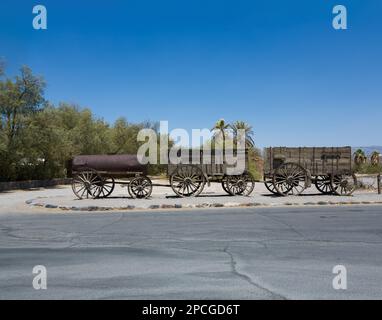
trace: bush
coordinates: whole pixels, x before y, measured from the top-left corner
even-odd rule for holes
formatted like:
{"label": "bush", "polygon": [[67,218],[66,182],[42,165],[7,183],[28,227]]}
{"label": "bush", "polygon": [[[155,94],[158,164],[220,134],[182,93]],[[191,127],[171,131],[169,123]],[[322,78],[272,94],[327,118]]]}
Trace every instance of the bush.
{"label": "bush", "polygon": [[356,165],[355,170],[356,173],[363,174],[375,174],[382,173],[382,166],[381,164],[377,165],[373,165],[369,163],[364,164]]}

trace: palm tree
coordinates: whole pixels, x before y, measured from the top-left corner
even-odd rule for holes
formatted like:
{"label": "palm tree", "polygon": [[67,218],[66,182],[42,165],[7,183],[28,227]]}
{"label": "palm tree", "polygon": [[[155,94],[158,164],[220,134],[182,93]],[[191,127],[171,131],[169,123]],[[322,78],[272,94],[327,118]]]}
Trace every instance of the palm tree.
{"label": "palm tree", "polygon": [[245,135],[245,144],[247,148],[252,148],[255,146],[254,137],[254,132],[252,126],[243,121],[236,121],[231,125],[233,132],[234,136],[234,140],[237,145],[239,130],[243,130],[243,131]]}
{"label": "palm tree", "polygon": [[380,153],[376,151],[374,151],[371,155],[371,159],[370,157],[371,163],[374,167],[375,166],[379,165],[380,159]]}
{"label": "palm tree", "polygon": [[360,165],[366,163],[367,159],[367,158],[363,150],[362,149],[358,149],[354,154],[354,161],[356,165]]}
{"label": "palm tree", "polygon": [[224,119],[219,119],[215,124],[211,131],[215,131],[214,137],[214,141],[218,136],[222,136],[223,146],[223,158],[225,155],[225,150],[226,138],[227,132],[230,127],[230,125],[226,123]]}
{"label": "palm tree", "polygon": [[225,147],[225,141],[226,139],[227,131],[230,127],[230,125],[226,123],[224,119],[219,119],[215,124],[215,125],[211,130],[211,131],[215,131],[214,137],[221,135],[223,140],[223,150]]}

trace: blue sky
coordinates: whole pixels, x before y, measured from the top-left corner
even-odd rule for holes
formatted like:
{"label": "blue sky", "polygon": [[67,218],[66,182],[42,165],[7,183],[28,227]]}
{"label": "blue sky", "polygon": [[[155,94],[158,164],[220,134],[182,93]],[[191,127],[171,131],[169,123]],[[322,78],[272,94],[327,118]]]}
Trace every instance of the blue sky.
{"label": "blue sky", "polygon": [[[0,55],[7,60],[7,75],[12,76],[22,64],[29,65],[35,73],[43,75],[47,81],[46,98],[55,103],[67,101],[91,108],[97,116],[111,122],[121,115],[134,122],[146,120],[168,120],[171,128],[210,128],[217,119],[223,118],[228,121],[243,120],[253,125],[259,147],[271,145],[381,145],[382,93],[382,2],[378,0],[333,1],[329,0],[248,1],[234,0],[202,0],[48,1],[16,1],[2,0],[0,14]],[[349,30],[339,31],[332,28],[332,8],[337,4],[347,5]],[[37,4],[44,4],[48,11],[48,30],[38,31],[32,29],[32,7]]]}

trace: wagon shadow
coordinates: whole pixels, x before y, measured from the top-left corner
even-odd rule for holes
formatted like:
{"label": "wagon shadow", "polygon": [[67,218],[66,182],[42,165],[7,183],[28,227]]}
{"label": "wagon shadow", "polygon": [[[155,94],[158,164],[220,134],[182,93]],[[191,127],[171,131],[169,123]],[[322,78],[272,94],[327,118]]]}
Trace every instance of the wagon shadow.
{"label": "wagon shadow", "polygon": [[[225,194],[201,194],[203,195],[199,195],[195,198],[212,198],[229,197],[236,197],[231,195]],[[170,199],[183,199],[182,197],[175,195],[167,195],[169,196],[165,196],[165,198]],[[190,198],[192,198],[191,196]]]}
{"label": "wagon shadow", "polygon": [[[261,194],[261,196],[272,198],[287,198],[293,196],[293,195],[284,196],[276,194],[270,194],[266,193],[268,194]],[[306,193],[308,194],[303,193],[299,195],[296,195],[296,197],[300,197],[315,196],[327,196],[327,195],[320,193]]]}
{"label": "wagon shadow", "polygon": [[[112,199],[127,199],[136,200],[136,199],[130,196],[107,196],[109,197],[100,198],[97,200]],[[152,199],[150,198],[152,197],[148,198],[148,199]]]}
{"label": "wagon shadow", "polygon": [[263,194],[259,194],[262,196],[272,198],[280,198],[284,197],[284,196],[276,194],[273,194],[265,193]]}
{"label": "wagon shadow", "polygon": [[324,194],[319,192],[317,193],[303,193],[298,196],[300,196],[304,197],[309,196],[327,196],[332,194]]}
{"label": "wagon shadow", "polygon": [[[109,199],[126,199],[135,200],[137,199],[127,196],[107,196],[109,197],[94,198],[96,199],[90,198],[92,197],[82,199],[74,198],[72,199],[75,201],[90,200],[97,201]],[[150,199],[152,198],[147,198]]]}

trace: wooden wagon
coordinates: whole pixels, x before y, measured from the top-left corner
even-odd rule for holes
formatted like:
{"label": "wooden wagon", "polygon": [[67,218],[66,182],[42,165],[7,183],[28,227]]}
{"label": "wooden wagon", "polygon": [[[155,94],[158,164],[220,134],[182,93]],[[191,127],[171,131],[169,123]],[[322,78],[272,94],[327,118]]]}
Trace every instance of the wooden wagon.
{"label": "wooden wagon", "polygon": [[198,196],[203,190],[206,184],[208,185],[212,182],[217,182],[221,183],[223,190],[231,195],[240,195],[247,196],[251,194],[256,182],[248,170],[248,152],[244,151],[234,154],[237,160],[243,163],[243,170],[234,171],[234,165],[230,165],[225,161],[221,161],[222,154],[218,154],[213,151],[207,153],[202,151],[196,153],[191,150],[183,150],[181,158],[177,164],[169,164],[167,167],[167,173],[171,187],[175,194],[182,197]]}
{"label": "wooden wagon", "polygon": [[88,198],[104,198],[110,196],[113,191],[116,184],[126,185],[129,193],[132,198],[147,198],[151,195],[152,189],[152,182],[147,176],[147,165],[142,165],[138,160],[137,156],[133,155],[81,155],[73,158],[68,164],[68,176],[72,176],[72,189],[74,193],[79,199]]}
{"label": "wooden wagon", "polygon": [[357,181],[352,168],[352,154],[351,147],[297,147],[293,148],[287,147],[271,147],[264,150],[264,183],[268,190],[273,193],[285,196],[291,194],[300,194],[313,183],[320,192],[324,194],[351,195],[356,188]]}

